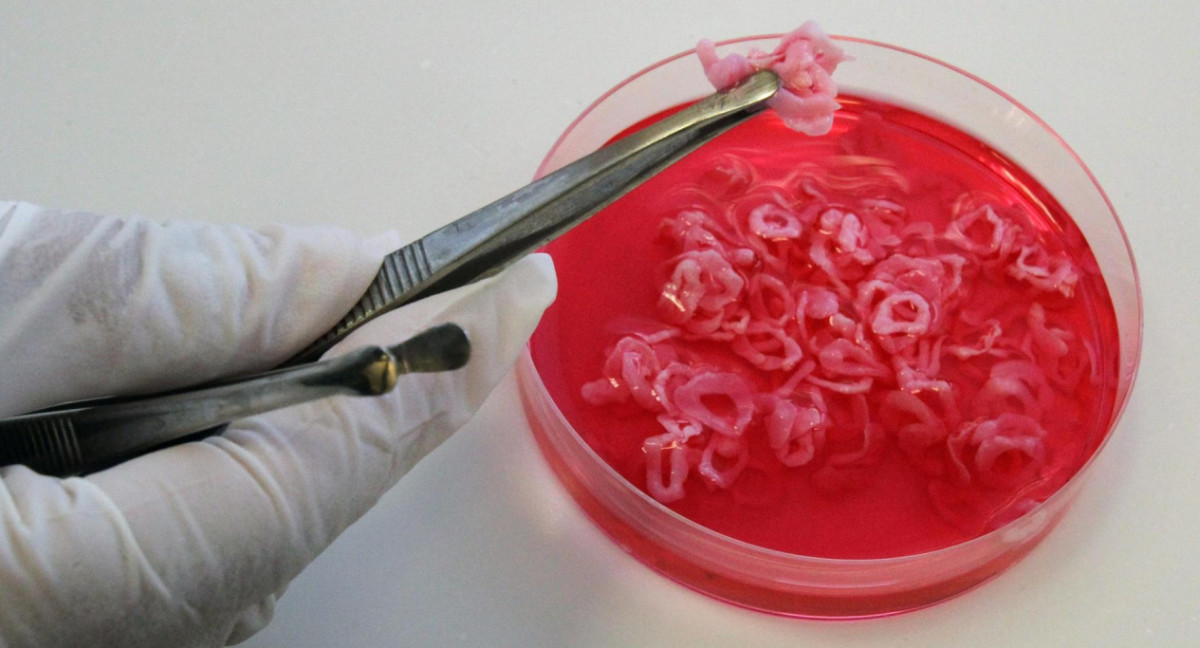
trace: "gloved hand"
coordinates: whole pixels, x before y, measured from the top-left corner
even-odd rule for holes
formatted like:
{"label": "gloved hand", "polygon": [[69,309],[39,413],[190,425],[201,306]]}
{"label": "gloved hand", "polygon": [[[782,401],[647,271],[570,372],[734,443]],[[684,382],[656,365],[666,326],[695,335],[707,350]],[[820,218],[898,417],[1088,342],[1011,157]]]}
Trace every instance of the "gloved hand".
{"label": "gloved hand", "polygon": [[[223,435],[162,450],[83,478],[55,479],[15,465],[0,470],[0,646],[213,646],[244,639],[269,621],[276,596],[320,552],[422,458],[470,418],[509,367],[556,291],[552,265],[544,255],[533,255],[493,279],[413,304],[369,324],[330,353],[376,344],[394,344],[435,323],[454,321],[466,329],[474,347],[468,367],[455,372],[404,376],[391,394],[372,398],[338,397],[301,405],[234,423]],[[338,229],[244,228],[52,212],[24,204],[0,203],[0,416],[9,416],[67,400],[159,390],[275,366],[334,324],[366,288],[384,254],[398,246],[398,240],[363,240]]]}

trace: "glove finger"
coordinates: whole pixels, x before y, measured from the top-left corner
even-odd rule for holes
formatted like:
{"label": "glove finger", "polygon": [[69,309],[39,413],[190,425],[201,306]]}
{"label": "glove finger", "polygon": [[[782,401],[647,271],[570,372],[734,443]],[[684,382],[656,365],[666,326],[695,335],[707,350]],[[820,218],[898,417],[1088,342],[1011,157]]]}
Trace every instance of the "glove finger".
{"label": "glove finger", "polygon": [[267,226],[258,229],[190,222],[170,222],[53,211],[26,204],[0,203],[0,316],[0,358],[22,368],[23,380],[0,389],[0,415],[13,414],[68,400],[162,390],[274,366],[327,330],[342,317],[369,283],[395,238],[366,241],[343,229]]}
{"label": "glove finger", "polygon": [[[357,428],[333,454],[315,445],[303,449],[310,457],[322,455],[322,470],[309,473],[301,496],[310,521],[300,526],[310,531],[323,527],[326,531],[306,538],[297,532],[292,543],[304,543],[313,556],[368,510],[391,487],[472,417],[515,361],[546,306],[554,299],[555,285],[552,262],[546,255],[535,255],[506,272],[500,285],[467,289],[413,303],[398,314],[355,332],[327,354],[332,356],[368,345],[387,346],[440,323],[453,322],[465,328],[472,345],[472,360],[461,371],[405,376],[390,397],[340,402],[330,400],[330,406],[354,408]],[[276,602],[292,577],[286,577],[279,590],[250,605],[240,615],[229,641],[242,641],[262,629],[271,620]],[[265,455],[286,446],[289,458],[276,464],[273,474],[292,474],[289,467],[299,449],[294,442],[279,437]],[[248,444],[261,442],[262,430],[237,427],[225,435],[231,441]],[[274,426],[285,433],[297,427],[296,419],[308,417],[297,409]],[[340,486],[353,496],[344,500],[327,497]],[[337,412],[333,421],[347,420],[347,412]],[[333,429],[319,435],[324,443]],[[336,455],[341,460],[336,464],[327,461]]]}
{"label": "glove finger", "polygon": [[[434,323],[452,320],[465,328],[473,343],[473,357],[464,369],[451,373],[405,376],[392,393],[378,398],[333,398],[275,412],[237,424],[221,437],[165,449],[81,480],[46,480],[52,489],[71,482],[84,496],[58,499],[67,510],[54,513],[54,524],[40,525],[12,553],[41,569],[68,564],[87,575],[92,600],[139,611],[139,618],[166,620],[155,636],[165,639],[184,637],[224,641],[236,630],[239,639],[263,621],[269,606],[258,605],[291,579],[347,526],[363,514],[406,471],[469,418],[510,367],[555,291],[550,259],[540,255],[521,262],[493,280],[425,300],[380,319],[343,344],[347,347],[375,340],[393,342]],[[30,628],[23,619],[47,621],[53,615],[20,599],[0,610],[0,627]],[[31,597],[61,602],[72,597],[63,587],[79,581],[41,572],[22,583],[58,582],[55,593]],[[113,624],[115,611],[98,603],[87,610],[96,625]],[[7,469],[6,479],[38,481],[23,468]],[[19,511],[16,519],[47,518],[44,511]]]}

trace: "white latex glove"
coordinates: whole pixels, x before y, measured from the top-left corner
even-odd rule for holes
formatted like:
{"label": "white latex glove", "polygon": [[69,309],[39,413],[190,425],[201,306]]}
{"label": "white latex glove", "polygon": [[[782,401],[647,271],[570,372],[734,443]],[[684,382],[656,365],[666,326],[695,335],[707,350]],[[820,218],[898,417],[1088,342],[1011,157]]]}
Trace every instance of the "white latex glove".
{"label": "white latex glove", "polygon": [[[550,259],[536,254],[491,280],[414,304],[377,320],[338,346],[344,351],[370,343],[393,344],[435,323],[454,321],[466,329],[474,347],[468,367],[451,373],[404,376],[391,394],[374,398],[334,397],[234,423],[222,436],[159,451],[85,478],[51,479],[19,466],[0,468],[0,646],[215,646],[244,639],[269,621],[276,595],[345,528],[366,512],[388,488],[471,416],[508,369],[557,289]],[[338,321],[363,291],[394,240],[364,242],[342,230],[269,227],[254,231],[238,227],[50,212],[25,204],[0,203],[0,417],[67,400],[161,389],[274,366]]]}

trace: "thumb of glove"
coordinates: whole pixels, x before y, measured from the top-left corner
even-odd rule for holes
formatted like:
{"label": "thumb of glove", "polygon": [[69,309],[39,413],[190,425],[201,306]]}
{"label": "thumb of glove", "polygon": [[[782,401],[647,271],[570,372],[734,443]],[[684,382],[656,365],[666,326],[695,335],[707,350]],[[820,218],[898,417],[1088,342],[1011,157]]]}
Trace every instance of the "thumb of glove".
{"label": "thumb of glove", "polygon": [[275,594],[410,468],[471,416],[500,378],[504,376],[555,291],[550,259],[535,255],[493,279],[415,304],[379,319],[341,344],[335,352],[371,342],[393,344],[437,322],[452,321],[466,328],[475,352],[467,368],[453,373],[405,377],[392,393],[378,398],[337,397],[235,423],[224,435],[159,451],[86,478],[52,479],[15,466],[0,470],[0,515],[5,533],[0,539],[0,587],[6,594],[0,610],[0,645],[208,646],[242,638],[262,623]]}

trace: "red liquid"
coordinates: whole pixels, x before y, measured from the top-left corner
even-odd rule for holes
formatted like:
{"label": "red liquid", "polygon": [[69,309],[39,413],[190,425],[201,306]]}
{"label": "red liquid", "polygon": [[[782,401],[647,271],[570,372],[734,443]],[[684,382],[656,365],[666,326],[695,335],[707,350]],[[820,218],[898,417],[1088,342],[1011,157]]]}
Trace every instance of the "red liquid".
{"label": "red liquid", "polygon": [[[1049,328],[1067,332],[1066,353],[1055,363],[1060,376],[1039,393],[1036,406],[1014,401],[1012,410],[1034,416],[1042,432],[1037,470],[1024,473],[1011,454],[998,456],[992,469],[1003,478],[958,477],[945,440],[917,453],[902,445],[898,429],[907,421],[885,406],[889,395],[901,390],[894,377],[876,377],[861,398],[824,390],[829,409],[824,442],[808,464],[786,467],[768,444],[763,411],[757,411],[743,435],[750,461],[727,488],[714,487],[693,469],[683,485],[687,495],[667,506],[704,526],[755,545],[801,555],[835,558],[877,558],[921,553],[960,543],[997,527],[1053,494],[1095,452],[1114,407],[1117,361],[1115,314],[1089,248],[1070,219],[1032,178],[983,144],[940,122],[892,106],[844,97],[833,131],[816,139],[789,131],[768,111],[720,138],[655,177],[550,246],[560,280],[560,293],[530,343],[535,366],[559,408],[587,443],[632,484],[647,489],[646,439],[664,433],[654,414],[633,404],[594,405],[580,395],[585,385],[601,378],[607,354],[625,334],[666,329],[659,300],[681,248],[659,232],[664,220],[699,202],[714,213],[741,212],[761,194],[774,188],[797,214],[817,201],[851,212],[876,199],[903,206],[904,216],[887,215],[908,241],[861,263],[848,263],[841,309],[849,312],[858,285],[872,277],[873,268],[897,251],[972,256],[939,237],[970,205],[991,204],[1050,255],[1068,258],[1078,277],[1069,291],[1048,290],[970,261],[963,273],[961,296],[940,325],[939,376],[951,383],[956,416],[934,405],[952,437],[968,425],[997,417],[1005,403],[980,397],[995,365],[1018,358],[1043,367],[1047,353],[1031,345],[1030,304],[1040,304]],[[757,368],[722,343],[676,337],[664,343],[688,363],[739,374],[760,394],[779,389],[793,372]],[[976,342],[984,320],[995,320],[1003,329],[997,353],[961,358],[945,349]],[[832,286],[802,253],[772,273],[797,286]],[[869,459],[834,469],[829,467],[863,445],[863,413],[856,410],[856,399],[866,405],[866,417],[884,433]],[[749,187],[713,170],[732,153],[757,171]],[[984,243],[992,231],[977,225],[964,230],[970,240]],[[928,404],[938,401],[932,390],[909,390]],[[893,357],[870,339],[866,343],[880,359]],[[742,269],[747,276],[766,271],[760,264]]]}

